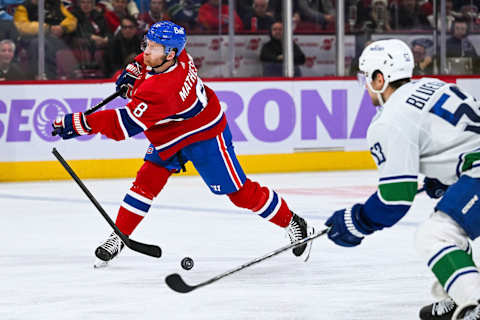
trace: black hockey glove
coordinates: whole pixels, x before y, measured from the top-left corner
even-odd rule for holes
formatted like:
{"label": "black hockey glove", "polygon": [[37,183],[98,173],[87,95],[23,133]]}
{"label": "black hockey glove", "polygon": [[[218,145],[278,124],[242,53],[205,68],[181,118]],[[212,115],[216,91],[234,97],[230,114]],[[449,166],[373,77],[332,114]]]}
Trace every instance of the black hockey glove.
{"label": "black hockey glove", "polygon": [[433,178],[425,177],[424,180],[424,187],[425,191],[429,197],[433,199],[437,199],[443,196],[449,186],[442,183],[437,179]]}

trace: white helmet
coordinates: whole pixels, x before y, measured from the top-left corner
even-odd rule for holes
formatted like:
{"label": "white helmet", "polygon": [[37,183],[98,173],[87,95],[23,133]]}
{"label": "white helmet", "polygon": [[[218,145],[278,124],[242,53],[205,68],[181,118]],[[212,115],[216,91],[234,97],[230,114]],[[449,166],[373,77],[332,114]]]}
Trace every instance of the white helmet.
{"label": "white helmet", "polygon": [[[382,40],[373,42],[364,49],[359,59],[359,68],[361,72],[365,77],[366,82],[372,92],[377,93],[382,104],[384,103],[381,95],[385,90],[387,88],[388,84],[397,80],[411,78],[413,73],[414,63],[413,55],[410,49],[406,43],[397,39],[391,39],[389,40]],[[383,74],[385,81],[384,85],[381,90],[375,90],[371,87],[372,77],[375,71],[379,70]]]}

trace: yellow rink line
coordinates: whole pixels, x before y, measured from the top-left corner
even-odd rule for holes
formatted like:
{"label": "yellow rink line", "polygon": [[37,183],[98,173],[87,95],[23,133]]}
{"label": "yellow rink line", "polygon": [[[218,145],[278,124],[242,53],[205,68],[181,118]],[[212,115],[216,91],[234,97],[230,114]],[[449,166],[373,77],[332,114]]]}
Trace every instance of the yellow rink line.
{"label": "yellow rink line", "polygon": [[[329,151],[325,152],[304,152],[284,154],[250,155],[241,155],[237,157],[246,173],[263,173],[286,172],[346,170],[352,170],[375,169],[375,165],[368,151]],[[57,180],[71,179],[58,161],[36,161],[34,162],[0,162],[0,182],[14,181]],[[143,164],[143,159],[112,159],[90,160],[67,160],[80,178],[121,178],[134,177],[138,169]],[[190,162],[186,166],[188,172],[179,175],[194,175],[198,174]]]}

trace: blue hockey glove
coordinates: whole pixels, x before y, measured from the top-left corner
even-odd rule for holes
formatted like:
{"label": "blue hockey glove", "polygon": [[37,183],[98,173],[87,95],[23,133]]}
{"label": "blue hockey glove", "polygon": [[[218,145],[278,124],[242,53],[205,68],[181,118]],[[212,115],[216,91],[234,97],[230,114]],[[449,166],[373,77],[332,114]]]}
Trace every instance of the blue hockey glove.
{"label": "blue hockey glove", "polygon": [[122,87],[128,88],[120,95],[124,98],[132,98],[132,91],[136,80],[141,77],[141,66],[138,62],[134,61],[126,67],[118,78],[116,82],[116,91],[120,91]]}
{"label": "blue hockey glove", "polygon": [[365,235],[373,233],[374,229],[368,226],[366,222],[361,219],[360,212],[363,205],[359,204],[356,204],[351,208],[335,211],[332,216],[326,221],[325,225],[331,228],[328,233],[328,238],[338,245],[346,247],[351,247],[359,245],[363,239]]}
{"label": "blue hockey glove", "polygon": [[52,125],[54,129],[51,135],[60,135],[64,140],[73,138],[82,135],[88,135],[92,129],[89,126],[83,113],[77,112],[78,113],[65,114],[67,115],[57,117]]}
{"label": "blue hockey glove", "polygon": [[429,197],[433,199],[437,199],[443,196],[448,188],[449,186],[442,183],[437,179],[433,178],[425,177],[424,180],[424,187],[425,191]]}

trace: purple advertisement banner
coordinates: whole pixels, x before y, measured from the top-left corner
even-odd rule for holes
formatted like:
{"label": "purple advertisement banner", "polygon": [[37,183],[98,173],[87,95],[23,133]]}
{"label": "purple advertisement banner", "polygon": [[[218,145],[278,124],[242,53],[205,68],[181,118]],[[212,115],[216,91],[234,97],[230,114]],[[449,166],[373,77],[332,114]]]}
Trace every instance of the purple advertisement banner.
{"label": "purple advertisement banner", "polygon": [[[368,126],[375,113],[367,92],[352,81],[315,81],[293,82],[284,81],[262,82],[211,82],[206,84],[215,90],[226,113],[238,154],[270,153],[286,153],[301,149],[343,148],[366,149],[365,139]],[[51,135],[51,123],[59,115],[67,113],[84,111],[99,102],[111,93],[112,84],[91,85],[39,85],[0,86],[2,93],[0,100],[0,161],[28,160],[42,160],[46,149],[62,142],[59,137]],[[68,148],[78,158],[100,157],[105,158],[127,158],[140,155],[136,152],[148,144],[143,133],[127,142],[128,148],[119,147],[113,142],[101,136],[86,136],[75,139]],[[106,108],[124,107],[126,100],[119,97],[108,104]],[[135,156],[130,150],[135,149]]]}

